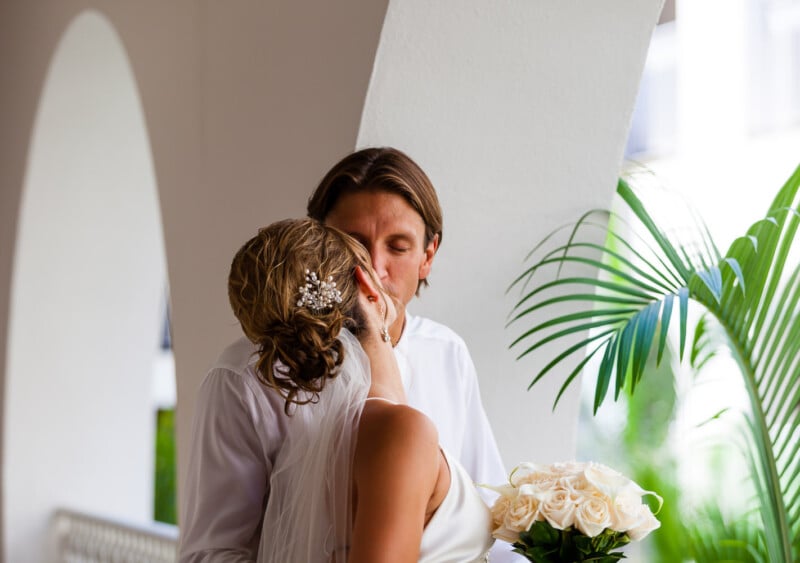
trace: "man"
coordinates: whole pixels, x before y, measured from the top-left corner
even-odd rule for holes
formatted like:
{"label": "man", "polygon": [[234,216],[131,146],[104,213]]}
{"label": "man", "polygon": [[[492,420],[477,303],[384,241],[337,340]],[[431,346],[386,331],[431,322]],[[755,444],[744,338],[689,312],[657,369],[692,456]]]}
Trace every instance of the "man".
{"label": "man", "polygon": [[[398,307],[397,319],[389,328],[410,405],[425,413],[437,426],[441,445],[460,460],[475,482],[499,484],[507,478],[481,401],[474,367],[463,340],[445,326],[407,313],[406,307],[426,281],[442,238],[442,215],[436,192],[424,172],[405,154],[392,148],[372,148],[354,152],[335,165],[323,179],[308,202],[308,215],[350,234],[364,245],[371,255],[373,266],[385,289],[395,297]],[[276,392],[266,392],[252,371],[250,360],[254,347],[243,338],[225,350],[200,387],[188,477],[182,509],[180,561],[185,562],[213,561],[217,562],[252,561],[256,559],[263,513],[269,491],[269,477],[285,427],[283,400]],[[509,545],[498,545],[492,553],[492,561],[509,560]]]}
{"label": "man", "polygon": [[[446,327],[424,318],[410,316],[405,308],[425,284],[442,238],[442,213],[436,193],[428,177],[415,162],[402,152],[389,148],[369,148],[347,156],[329,171],[309,200],[307,215],[346,232],[361,242],[369,252],[376,272],[385,289],[399,301],[398,316],[390,329],[410,405],[422,411],[436,423],[442,445],[459,458],[475,481],[481,483],[503,483],[507,478],[480,399],[474,367],[463,340]],[[446,405],[437,397],[450,397]]]}

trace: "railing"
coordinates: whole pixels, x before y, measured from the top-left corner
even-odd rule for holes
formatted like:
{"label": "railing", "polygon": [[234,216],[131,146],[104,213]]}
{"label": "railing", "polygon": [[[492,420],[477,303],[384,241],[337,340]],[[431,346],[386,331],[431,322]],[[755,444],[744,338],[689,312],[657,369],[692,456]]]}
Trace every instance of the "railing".
{"label": "railing", "polygon": [[55,513],[53,524],[57,561],[61,563],[175,563],[178,533],[177,527],[165,524],[156,523],[140,526],[61,509]]}

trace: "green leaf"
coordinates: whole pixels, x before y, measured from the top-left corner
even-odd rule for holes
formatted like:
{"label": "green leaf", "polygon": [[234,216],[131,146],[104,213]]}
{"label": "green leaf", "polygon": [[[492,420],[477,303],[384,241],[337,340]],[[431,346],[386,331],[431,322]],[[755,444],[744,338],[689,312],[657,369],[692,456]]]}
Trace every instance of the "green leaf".
{"label": "green leaf", "polygon": [[528,388],[529,389],[553,368],[559,364],[565,358],[583,349],[588,343],[606,336],[614,331],[611,329],[592,336],[572,346],[552,360],[535,376]]}
{"label": "green leaf", "polygon": [[705,286],[717,302],[720,301],[722,294],[722,277],[720,269],[714,265],[706,271],[702,270],[698,271],[693,275],[692,280],[699,279]]}
{"label": "green leaf", "polygon": [[684,356],[686,337],[686,328],[688,316],[688,301],[689,293],[688,288],[680,288],[678,293],[679,305],[679,329],[680,333],[679,338],[679,358],[682,360]]}
{"label": "green leaf", "polygon": [[625,325],[620,336],[620,341],[617,353],[616,382],[614,398],[617,399],[627,379],[629,367],[635,334],[635,328],[638,321],[638,317],[633,319]]}
{"label": "green leaf", "polygon": [[674,295],[668,293],[664,298],[660,328],[660,333],[657,356],[657,365],[660,365],[666,345],[669,325],[673,308]]}
{"label": "green leaf", "polygon": [[628,205],[633,214],[638,218],[661,249],[669,263],[677,270],[681,279],[686,280],[688,279],[690,272],[685,263],[684,263],[675,247],[662,232],[645,208],[643,204],[625,180],[620,179],[618,183],[617,192]]}
{"label": "green leaf", "polygon": [[744,296],[745,290],[745,279],[740,264],[736,258],[729,257],[724,259],[724,263],[726,263],[733,271],[735,275],[742,293]]}
{"label": "green leaf", "polygon": [[719,419],[723,415],[731,409],[729,407],[725,407],[706,419],[695,425],[696,428],[699,428]]}
{"label": "green leaf", "polygon": [[614,359],[617,353],[618,341],[617,335],[615,332],[608,340],[600,366],[595,390],[595,394],[593,408],[594,415],[602,403],[607,393],[614,370]]}
{"label": "green leaf", "polygon": [[545,521],[537,521],[532,524],[527,533],[527,534],[530,539],[531,545],[552,546],[557,545],[560,539],[559,531],[554,528],[548,523]]}
{"label": "green leaf", "polygon": [[644,369],[654,338],[658,326],[659,314],[661,307],[661,302],[654,302],[646,307],[642,312],[638,313],[640,319],[636,326],[636,335],[634,341],[635,344],[633,362],[633,367],[630,392],[633,393],[636,385],[643,375]]}

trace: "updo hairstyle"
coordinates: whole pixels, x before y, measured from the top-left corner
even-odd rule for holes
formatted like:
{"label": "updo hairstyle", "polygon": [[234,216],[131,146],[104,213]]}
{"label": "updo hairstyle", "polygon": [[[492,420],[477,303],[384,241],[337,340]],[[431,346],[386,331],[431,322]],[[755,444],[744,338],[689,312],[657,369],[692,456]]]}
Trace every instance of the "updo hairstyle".
{"label": "updo hairstyle", "polygon": [[[367,327],[358,300],[359,289],[354,274],[355,267],[359,266],[374,279],[368,253],[360,243],[344,233],[312,219],[279,221],[259,230],[257,235],[246,242],[236,254],[232,262],[228,282],[229,301],[244,333],[258,348],[257,373],[262,382],[276,389],[286,400],[285,411],[289,413],[291,403],[302,404],[316,401],[327,380],[336,376],[343,359],[343,346],[337,338],[342,328],[347,328],[357,336]],[[301,286],[305,286],[307,270],[317,274],[321,281],[331,276],[341,294],[341,302],[315,311],[305,305],[298,305]]]}

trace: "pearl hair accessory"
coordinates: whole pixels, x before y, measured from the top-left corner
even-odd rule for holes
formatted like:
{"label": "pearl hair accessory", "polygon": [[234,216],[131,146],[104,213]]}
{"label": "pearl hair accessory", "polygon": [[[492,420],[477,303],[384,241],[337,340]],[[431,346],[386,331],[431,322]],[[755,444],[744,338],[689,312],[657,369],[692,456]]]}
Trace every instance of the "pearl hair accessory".
{"label": "pearl hair accessory", "polygon": [[336,283],[330,275],[326,280],[320,280],[316,272],[312,272],[306,268],[305,273],[306,283],[299,288],[300,298],[296,304],[299,308],[305,306],[315,313],[318,313],[325,309],[342,302],[341,292],[336,287]]}

